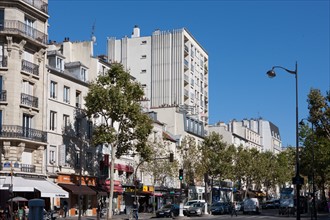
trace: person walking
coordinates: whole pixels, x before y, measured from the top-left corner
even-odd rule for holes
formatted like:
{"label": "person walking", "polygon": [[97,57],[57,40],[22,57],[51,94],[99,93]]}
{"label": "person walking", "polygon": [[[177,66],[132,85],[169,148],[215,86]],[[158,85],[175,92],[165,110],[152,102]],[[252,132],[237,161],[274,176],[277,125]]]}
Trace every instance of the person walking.
{"label": "person walking", "polygon": [[136,219],[134,220],[138,220],[138,208],[139,210],[138,202],[134,201],[133,204],[133,217]]}
{"label": "person walking", "polygon": [[64,211],[63,215],[64,213],[64,217],[65,219],[67,215],[68,207],[67,201],[64,201],[63,204],[63,213]]}
{"label": "person walking", "polygon": [[236,208],[237,208],[236,202],[232,202],[234,203],[231,203],[231,217],[235,214],[237,218],[237,212]]}

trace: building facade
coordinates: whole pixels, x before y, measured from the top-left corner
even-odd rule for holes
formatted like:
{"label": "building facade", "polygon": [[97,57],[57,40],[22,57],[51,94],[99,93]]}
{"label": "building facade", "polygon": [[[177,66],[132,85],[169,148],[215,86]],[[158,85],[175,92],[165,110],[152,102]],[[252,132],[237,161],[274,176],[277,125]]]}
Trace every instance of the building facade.
{"label": "building facade", "polygon": [[261,152],[269,151],[275,154],[281,152],[282,146],[279,129],[276,125],[269,121],[260,118],[258,119],[245,119],[240,121],[236,120],[232,120],[227,124],[220,122],[213,125],[209,125],[209,132],[215,132],[222,135],[223,140],[228,144],[234,144],[235,147],[241,146],[247,149],[254,148]]}
{"label": "building facade", "polygon": [[108,45],[107,52],[109,62],[119,62],[141,83],[144,88],[146,96],[150,101],[146,107],[150,108],[154,108],[174,106],[184,106],[190,109],[191,113],[197,115],[202,122],[207,125],[209,112],[208,97],[208,66],[209,64],[207,52],[188,31],[184,28],[171,31],[163,31],[157,30],[153,32],[151,36],[141,36],[139,27],[135,26],[131,38],[127,37],[118,40],[114,37],[108,38],[107,45]]}

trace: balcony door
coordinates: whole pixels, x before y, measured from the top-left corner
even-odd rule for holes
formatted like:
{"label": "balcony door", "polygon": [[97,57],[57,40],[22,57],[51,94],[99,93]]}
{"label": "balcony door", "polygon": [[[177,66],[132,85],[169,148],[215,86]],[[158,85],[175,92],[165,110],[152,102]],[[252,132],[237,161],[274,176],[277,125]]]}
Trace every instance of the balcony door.
{"label": "balcony door", "polygon": [[23,136],[28,137],[29,137],[30,133],[31,133],[30,129],[32,128],[32,120],[33,116],[27,114],[23,114],[23,121],[22,125],[23,129]]}

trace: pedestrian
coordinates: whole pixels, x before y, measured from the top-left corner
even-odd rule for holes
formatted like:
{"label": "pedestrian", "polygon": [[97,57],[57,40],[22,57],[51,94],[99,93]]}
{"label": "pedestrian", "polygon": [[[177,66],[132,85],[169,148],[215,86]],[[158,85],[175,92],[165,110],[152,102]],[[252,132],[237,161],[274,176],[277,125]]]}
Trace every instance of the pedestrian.
{"label": "pedestrian", "polygon": [[29,209],[28,206],[25,206],[24,209],[25,215],[25,219],[28,220]]}
{"label": "pedestrian", "polygon": [[139,210],[138,202],[134,201],[133,204],[133,217],[136,219],[134,220],[138,220],[138,208]]}
{"label": "pedestrian", "polygon": [[327,204],[329,213],[330,213],[330,197]]}
{"label": "pedestrian", "polygon": [[6,207],[4,212],[5,214],[6,220],[12,219],[11,218],[11,208],[8,203],[7,205],[6,203]]}
{"label": "pedestrian", "polygon": [[237,212],[236,208],[237,208],[236,202],[232,202],[234,203],[231,203],[231,217],[235,214],[237,217]]}
{"label": "pedestrian", "polygon": [[23,220],[24,216],[24,210],[22,206],[20,208],[19,206],[18,212],[18,216],[19,220]]}
{"label": "pedestrian", "polygon": [[67,215],[68,205],[66,201],[64,201],[63,203],[63,207],[64,217],[65,219]]}

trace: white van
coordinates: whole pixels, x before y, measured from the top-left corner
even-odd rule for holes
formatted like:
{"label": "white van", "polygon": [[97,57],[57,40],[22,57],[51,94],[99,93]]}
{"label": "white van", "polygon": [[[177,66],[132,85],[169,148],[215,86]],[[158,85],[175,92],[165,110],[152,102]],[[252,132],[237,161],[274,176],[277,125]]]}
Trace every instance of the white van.
{"label": "white van", "polygon": [[256,198],[246,198],[248,199],[244,200],[243,205],[243,214],[245,214],[251,212],[255,213],[260,214],[261,210],[259,200]]}

